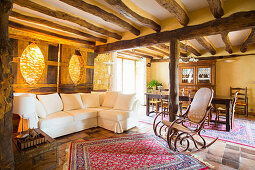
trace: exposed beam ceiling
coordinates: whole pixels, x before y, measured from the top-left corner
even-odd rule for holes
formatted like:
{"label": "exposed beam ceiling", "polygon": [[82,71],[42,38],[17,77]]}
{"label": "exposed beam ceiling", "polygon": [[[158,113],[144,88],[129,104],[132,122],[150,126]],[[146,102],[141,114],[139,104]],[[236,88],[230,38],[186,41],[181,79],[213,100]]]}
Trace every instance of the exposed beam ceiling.
{"label": "exposed beam ceiling", "polygon": [[148,27],[156,31],[156,32],[160,32],[161,28],[161,26],[154,21],[150,19],[144,17],[138,14],[134,11],[132,10],[121,1],[123,0],[105,0],[106,2],[112,6],[116,7],[117,11],[122,15],[128,19],[136,23],[141,24],[144,26]]}
{"label": "exposed beam ceiling", "polygon": [[134,52],[149,56],[158,58],[163,59],[163,56],[158,55],[156,54],[150,53],[150,52],[139,49],[135,49],[131,50],[134,51]]}
{"label": "exposed beam ceiling", "polygon": [[178,20],[181,25],[185,26],[189,23],[189,19],[188,15],[186,11],[186,9],[184,9],[184,5],[180,5],[181,1],[176,2],[176,0],[156,0],[158,4],[159,4],[166,9],[173,15],[174,15],[177,20]]}
{"label": "exposed beam ceiling", "polygon": [[251,41],[252,43],[255,38],[255,28],[253,27],[250,32],[248,36],[244,42],[243,43],[240,49],[240,51],[244,53],[245,52],[247,51],[247,47],[249,43],[250,45]]}
{"label": "exposed beam ceiling", "polygon": [[220,18],[224,15],[224,11],[222,6],[223,0],[207,0],[208,3],[210,8],[211,12],[215,18]]}
{"label": "exposed beam ceiling", "polygon": [[64,39],[83,44],[91,45],[93,46],[96,44],[93,42],[89,41],[76,38],[73,38],[58,34],[43,30],[40,29],[27,26],[11,21],[9,21],[9,27],[24,31],[30,32],[46,36],[53,36],[55,37]]}
{"label": "exposed beam ceiling", "polygon": [[217,54],[216,53],[216,50],[212,43],[205,37],[197,37],[196,39],[198,42],[199,43],[208,51],[213,55]]}
{"label": "exposed beam ceiling", "polygon": [[127,22],[123,20],[117,16],[102,9],[94,5],[89,4],[82,0],[59,0],[83,11],[99,17],[108,22],[114,23],[115,24],[123,28],[137,36],[140,35],[140,31],[136,28]]}
{"label": "exposed beam ceiling", "polygon": [[225,45],[225,50],[230,54],[232,54],[233,51],[231,42],[229,36],[228,32],[223,32],[222,34],[221,32],[221,37]]}
{"label": "exposed beam ceiling", "polygon": [[105,29],[94,25],[90,23],[83,19],[76,17],[64,12],[56,10],[53,10],[44,6],[40,5],[29,0],[14,0],[14,3],[19,5],[20,6],[28,8],[38,12],[42,13],[46,15],[60,19],[72,22],[80,25],[81,26],[85,27],[92,31],[96,32],[109,37],[112,37],[119,40],[123,37],[117,33],[111,32]]}
{"label": "exposed beam ceiling", "polygon": [[235,13],[227,17],[223,18],[216,19],[208,22],[196,25],[183,27],[178,29],[156,33],[151,34],[139,37],[134,39],[128,40],[119,41],[103,45],[96,46],[95,53],[102,53],[120,50],[133,48],[151,46],[156,44],[165,43],[169,43],[169,38],[176,38],[180,40],[190,39],[195,38],[199,36],[203,36],[219,34],[225,31],[235,31],[248,28],[255,26],[255,10],[251,10],[253,11],[239,12]]}
{"label": "exposed beam ceiling", "polygon": [[193,46],[195,45],[188,44],[180,43],[180,47],[181,49],[186,50],[191,53],[192,53],[197,56],[201,56],[201,52],[200,54],[199,50],[198,50]]}
{"label": "exposed beam ceiling", "polygon": [[106,43],[107,41],[106,39],[97,37],[83,32],[66,26],[61,25],[51,21],[40,18],[30,16],[26,15],[24,15],[20,13],[13,11],[12,12],[10,15],[12,17],[27,21],[34,23],[41,24],[54,28],[59,29],[61,30],[70,32],[84,37],[88,38],[92,40]]}
{"label": "exposed beam ceiling", "polygon": [[[160,50],[154,47],[147,47],[147,49],[163,54],[164,55],[169,57],[170,54],[169,54],[169,52],[168,53],[164,51]],[[169,51],[169,50],[168,51]]]}
{"label": "exposed beam ceiling", "polygon": [[153,57],[151,56],[145,55],[138,52],[126,50],[127,51],[122,51],[120,52],[124,54],[128,54],[131,55],[129,54],[136,56],[145,57],[143,58],[153,59]]}

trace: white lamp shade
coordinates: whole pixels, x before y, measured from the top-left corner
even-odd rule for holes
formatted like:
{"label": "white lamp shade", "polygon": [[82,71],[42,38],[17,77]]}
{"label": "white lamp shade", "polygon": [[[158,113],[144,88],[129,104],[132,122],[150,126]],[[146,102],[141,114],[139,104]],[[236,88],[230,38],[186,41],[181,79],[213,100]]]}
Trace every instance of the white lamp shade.
{"label": "white lamp shade", "polygon": [[13,101],[13,113],[16,113],[21,115],[22,116],[28,114],[34,113],[35,112],[36,104],[36,100],[35,95],[20,95],[18,96],[14,96]]}

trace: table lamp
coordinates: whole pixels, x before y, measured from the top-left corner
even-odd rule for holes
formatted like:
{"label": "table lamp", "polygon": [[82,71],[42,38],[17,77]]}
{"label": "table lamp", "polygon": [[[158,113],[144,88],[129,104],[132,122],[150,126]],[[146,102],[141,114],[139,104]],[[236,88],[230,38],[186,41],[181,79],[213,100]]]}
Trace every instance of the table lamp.
{"label": "table lamp", "polygon": [[14,95],[13,102],[13,113],[17,113],[18,114],[22,117],[22,130],[20,134],[20,135],[17,136],[17,138],[21,138],[25,137],[23,133],[23,119],[30,116],[28,115],[31,114],[35,112],[36,106],[35,99],[35,95],[31,94],[21,94],[23,95],[15,96]]}

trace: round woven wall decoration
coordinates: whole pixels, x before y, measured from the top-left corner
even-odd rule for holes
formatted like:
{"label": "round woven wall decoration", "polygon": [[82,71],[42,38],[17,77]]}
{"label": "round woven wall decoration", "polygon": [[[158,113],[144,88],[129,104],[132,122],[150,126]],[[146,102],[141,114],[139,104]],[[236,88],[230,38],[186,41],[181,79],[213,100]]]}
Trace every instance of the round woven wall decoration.
{"label": "round woven wall decoration", "polygon": [[35,43],[31,43],[31,44],[27,46],[25,50],[23,52],[20,59],[20,67],[21,73],[25,80],[28,84],[32,85],[36,84],[42,75],[45,67],[44,57],[40,49]]}
{"label": "round woven wall decoration", "polygon": [[83,75],[82,71],[83,69],[84,64],[83,61],[82,57],[79,51],[76,50],[75,54],[73,55],[72,56],[69,62],[69,72],[71,79],[75,85],[79,84],[80,81]]}

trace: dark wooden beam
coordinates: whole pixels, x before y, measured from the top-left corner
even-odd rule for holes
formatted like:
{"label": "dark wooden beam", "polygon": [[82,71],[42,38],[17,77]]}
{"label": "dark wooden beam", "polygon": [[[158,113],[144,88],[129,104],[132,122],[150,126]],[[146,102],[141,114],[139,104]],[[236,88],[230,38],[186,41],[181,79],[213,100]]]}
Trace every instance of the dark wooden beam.
{"label": "dark wooden beam", "polygon": [[13,11],[12,12],[10,16],[16,18],[27,21],[34,23],[41,24],[54,28],[69,32],[85,37],[91,39],[95,41],[97,41],[105,43],[107,42],[107,39],[97,37],[83,32],[72,28],[70,27],[64,26],[51,21],[40,18],[30,16],[26,15],[24,15],[20,13]]}
{"label": "dark wooden beam", "polygon": [[217,54],[216,53],[216,50],[213,45],[208,41],[210,40],[208,40],[204,37],[199,37],[195,39],[199,42],[197,43],[199,43],[208,51],[213,55]]}
{"label": "dark wooden beam", "polygon": [[153,59],[153,57],[151,56],[145,55],[138,52],[126,50],[127,51],[121,51],[121,53],[124,53],[136,56],[139,56],[144,58]]}
{"label": "dark wooden beam", "polygon": [[153,57],[157,57],[158,58],[163,59],[163,56],[158,55],[151,53],[150,52],[138,49],[133,49],[133,51],[141,54],[146,55]]}
{"label": "dark wooden beam", "polygon": [[30,32],[46,36],[53,36],[59,38],[60,38],[71,41],[82,44],[91,45],[89,46],[94,46],[95,44],[95,42],[93,42],[89,41],[76,38],[69,37],[62,35],[51,32],[36,28],[28,26],[23,25],[12,21],[9,21],[9,27],[24,31]]}
{"label": "dark wooden beam", "polygon": [[11,71],[12,65],[11,66],[12,56],[12,49],[8,31],[8,18],[12,8],[12,0],[1,0],[0,3],[1,10],[0,11],[0,141],[1,139],[0,146],[0,169],[14,169],[14,163],[15,165],[12,146],[12,131],[13,127],[12,122],[12,118],[13,112],[12,114],[13,92],[13,75]]}
{"label": "dark wooden beam", "polygon": [[186,26],[189,22],[189,18],[185,10],[185,9],[176,2],[176,0],[156,0],[158,4],[159,4],[166,9],[173,15],[174,15],[176,19],[180,22],[181,25]]}
{"label": "dark wooden beam", "polygon": [[161,28],[161,26],[154,21],[150,19],[144,17],[138,14],[134,11],[132,10],[121,1],[123,0],[105,0],[106,2],[112,6],[114,6],[117,11],[122,15],[130,20],[134,22],[150,28],[156,31],[156,32],[160,32]]}
{"label": "dark wooden beam", "polygon": [[223,1],[222,3],[222,0],[207,0],[208,4],[209,4],[210,10],[214,17],[216,18],[220,18],[224,15],[224,11],[222,5]]}
{"label": "dark wooden beam", "polygon": [[200,24],[191,26],[188,26],[181,28],[169,31],[159,32],[161,33],[155,33],[143,36],[133,39],[129,40],[125,40],[119,41],[112,43],[96,46],[95,52],[101,54],[99,53],[103,53],[127,49],[142,47],[152,46],[156,44],[169,43],[170,38],[176,38],[180,40],[184,40],[191,39],[195,38],[199,36],[203,36],[219,34],[225,31],[232,32],[230,31],[235,31],[248,28],[255,26],[255,10],[250,11],[242,12],[235,13],[227,17],[217,19]]}
{"label": "dark wooden beam", "polygon": [[[146,47],[146,48],[151,50],[162,54],[166,56],[169,56],[169,53],[166,52],[153,47]],[[168,49],[168,51],[169,51],[169,50]]]}
{"label": "dark wooden beam", "polygon": [[83,11],[99,17],[106,21],[117,25],[123,28],[137,36],[140,35],[140,31],[136,28],[127,22],[123,20],[117,16],[102,9],[97,6],[90,4],[82,0],[59,0]]}
{"label": "dark wooden beam", "polygon": [[192,53],[197,56],[201,56],[201,54],[196,48],[189,44],[180,43],[180,48],[184,50],[186,50],[191,53]]}
{"label": "dark wooden beam", "polygon": [[163,50],[165,50],[169,52],[169,46],[168,46],[164,44],[156,44],[155,46]]}
{"label": "dark wooden beam", "polygon": [[229,36],[228,32],[223,32],[222,34],[221,32],[221,37],[225,45],[225,50],[230,54],[232,54],[233,51],[231,42]]}
{"label": "dark wooden beam", "polygon": [[249,43],[252,43],[255,37],[255,28],[253,27],[250,32],[248,36],[243,43],[240,49],[241,52],[243,53],[247,51],[247,47]]}
{"label": "dark wooden beam", "polygon": [[116,33],[111,32],[105,29],[94,25],[90,23],[85,20],[71,15],[67,13],[61,11],[53,10],[44,6],[40,5],[29,0],[14,0],[14,3],[18,5],[44,14],[56,18],[64,20],[75,23],[79,25],[89,29],[90,30],[101,34],[106,36],[114,38],[119,40],[123,37],[122,36]]}
{"label": "dark wooden beam", "polygon": [[180,55],[179,49],[180,49],[179,45],[179,41],[176,39],[171,39],[170,42],[170,54],[169,59],[170,57],[169,68],[169,101],[168,105],[169,115],[169,121],[173,122],[175,119],[179,109],[179,82],[178,78],[179,64],[179,53]]}

